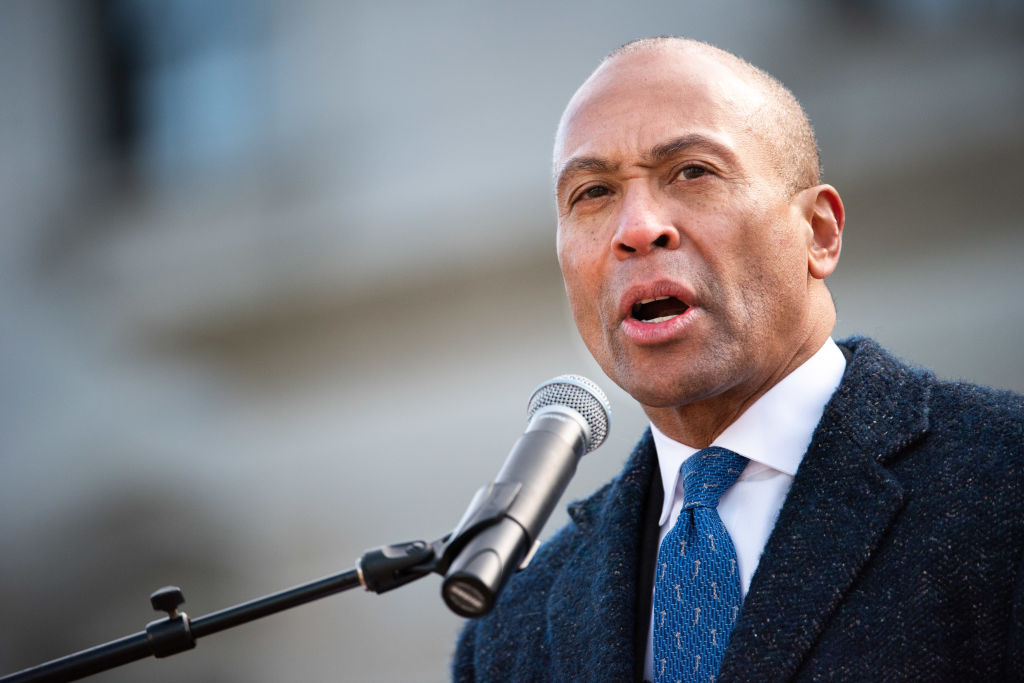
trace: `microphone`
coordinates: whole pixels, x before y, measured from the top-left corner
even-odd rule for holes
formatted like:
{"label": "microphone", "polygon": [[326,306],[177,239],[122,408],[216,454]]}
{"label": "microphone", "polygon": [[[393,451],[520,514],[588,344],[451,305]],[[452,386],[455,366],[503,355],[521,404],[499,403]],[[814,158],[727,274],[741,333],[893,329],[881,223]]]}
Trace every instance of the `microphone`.
{"label": "microphone", "polygon": [[544,382],[535,389],[528,402],[526,431],[516,442],[493,483],[479,490],[450,538],[443,561],[447,568],[442,585],[442,596],[451,610],[463,617],[481,617],[492,609],[500,592],[514,571],[525,568],[539,545],[538,536],[576,470],[579,459],[603,443],[610,427],[610,408],[604,392],[589,379],[576,375],[563,375]]}

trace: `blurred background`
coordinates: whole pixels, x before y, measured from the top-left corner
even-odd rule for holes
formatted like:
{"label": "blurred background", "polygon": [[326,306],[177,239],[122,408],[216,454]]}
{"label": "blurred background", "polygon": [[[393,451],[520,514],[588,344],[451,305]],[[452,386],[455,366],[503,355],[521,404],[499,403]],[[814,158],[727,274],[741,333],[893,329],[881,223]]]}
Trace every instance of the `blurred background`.
{"label": "blurred background", "polygon": [[[525,424],[525,402],[535,384],[566,371],[589,375],[609,392],[615,413],[610,443],[583,460],[566,500],[584,495],[618,471],[646,420],[600,372],[576,339],[557,270],[549,170],[553,131],[564,103],[605,53],[627,40],[654,34],[689,34],[735,52],[782,78],[805,105],[821,137],[826,179],[841,190],[849,213],[842,262],[832,284],[840,315],[837,337],[863,332],[941,375],[1024,391],[1019,338],[1024,327],[1024,251],[1020,199],[1024,184],[1024,5],[1014,0],[726,0],[722,2],[473,2],[169,0],[7,0],[0,5],[0,599],[0,672],[9,672],[141,630],[151,618],[147,594],[168,583],[182,586],[193,617],[352,567],[364,550],[391,542],[442,537],[455,524],[476,489],[491,479]],[[98,681],[443,681],[460,620],[444,608],[434,576],[382,596],[356,590],[203,639],[196,650],[165,660],[148,659],[94,678]],[[546,535],[567,519],[560,509]]]}

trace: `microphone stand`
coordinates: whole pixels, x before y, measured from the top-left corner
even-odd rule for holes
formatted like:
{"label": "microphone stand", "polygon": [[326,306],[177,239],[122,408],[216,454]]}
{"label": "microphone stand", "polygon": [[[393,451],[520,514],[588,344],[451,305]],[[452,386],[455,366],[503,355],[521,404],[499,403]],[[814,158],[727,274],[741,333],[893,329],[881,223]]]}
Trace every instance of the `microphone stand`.
{"label": "microphone stand", "polygon": [[[364,553],[354,569],[191,620],[179,607],[185,602],[181,589],[172,585],[161,588],[149,596],[154,610],[167,612],[167,616],[149,623],[144,631],[0,678],[0,683],[52,683],[75,680],[150,656],[161,658],[194,648],[197,639],[271,614],[362,585],[366,589],[381,594],[434,572],[443,575],[442,597],[450,609],[461,616],[475,618],[488,614],[511,574],[526,567],[538,547],[540,530],[567,484],[580,457],[602,443],[607,433],[609,408],[603,392],[587,378],[565,374],[539,386],[529,400],[527,431],[515,444],[496,480],[478,490],[453,532],[436,542],[415,541],[386,546]],[[523,482],[533,482],[527,489]]]}
{"label": "microphone stand", "polygon": [[[359,586],[381,594],[435,572],[446,577],[442,587],[442,596],[448,607],[461,616],[478,617],[488,612],[503,584],[484,586],[473,576],[466,577],[457,567],[449,571],[461,552],[485,529],[495,526],[516,537],[523,530],[511,514],[523,484],[492,482],[478,490],[454,531],[433,543],[414,541],[384,546],[367,552],[356,562],[356,568],[193,619],[177,609],[184,603],[183,591],[173,585],[164,587],[149,595],[153,609],[166,612],[167,616],[149,623],[144,631],[1,677],[0,683],[60,683],[76,680],[151,656],[161,658],[194,648],[198,639],[260,618]],[[535,540],[532,548],[522,548],[515,556],[515,568],[521,570],[527,566],[539,542]]]}
{"label": "microphone stand", "polygon": [[154,610],[167,612],[167,616],[149,623],[143,631],[27,669],[0,678],[0,683],[57,683],[76,680],[151,656],[163,658],[195,647],[197,639],[306,603],[360,586],[379,594],[401,586],[434,571],[443,571],[439,560],[447,547],[445,538],[431,544],[417,541],[386,546],[366,552],[353,569],[231,607],[194,619],[177,609],[185,602],[182,592],[178,587],[168,586],[151,593],[150,600]]}

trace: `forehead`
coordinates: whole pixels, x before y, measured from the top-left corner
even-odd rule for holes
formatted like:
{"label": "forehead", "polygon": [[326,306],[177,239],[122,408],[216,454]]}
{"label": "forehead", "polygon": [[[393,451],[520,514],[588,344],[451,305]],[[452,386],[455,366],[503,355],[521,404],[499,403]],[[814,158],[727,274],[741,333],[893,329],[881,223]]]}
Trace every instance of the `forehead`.
{"label": "forehead", "polygon": [[765,101],[763,94],[729,66],[696,51],[668,48],[618,56],[602,65],[573,96],[561,120],[555,142],[554,161],[556,176],[570,159],[582,157],[606,158],[614,162],[628,160],[621,157],[643,156],[646,151],[670,139],[693,134],[716,140],[738,153],[758,154],[749,128],[750,114]]}

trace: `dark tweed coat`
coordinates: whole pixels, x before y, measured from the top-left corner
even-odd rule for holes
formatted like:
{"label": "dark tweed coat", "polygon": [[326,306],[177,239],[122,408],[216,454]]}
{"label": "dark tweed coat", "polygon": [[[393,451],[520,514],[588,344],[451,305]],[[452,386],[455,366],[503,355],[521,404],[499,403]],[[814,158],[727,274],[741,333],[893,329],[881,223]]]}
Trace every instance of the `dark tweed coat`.
{"label": "dark tweed coat", "polygon": [[[840,681],[963,681],[1024,680],[1024,397],[970,385],[940,382],[928,372],[903,365],[869,339],[852,339],[842,344],[854,352],[841,385],[828,404],[762,556],[723,662],[719,681],[835,680]],[[636,586],[642,550],[644,501],[656,471],[656,453],[648,432],[640,442],[619,477],[587,499],[570,506],[572,521],[544,546],[528,569],[514,576],[491,616],[469,623],[460,638],[453,664],[453,679],[461,681],[631,681],[643,662],[634,660],[634,634],[638,616]]]}

